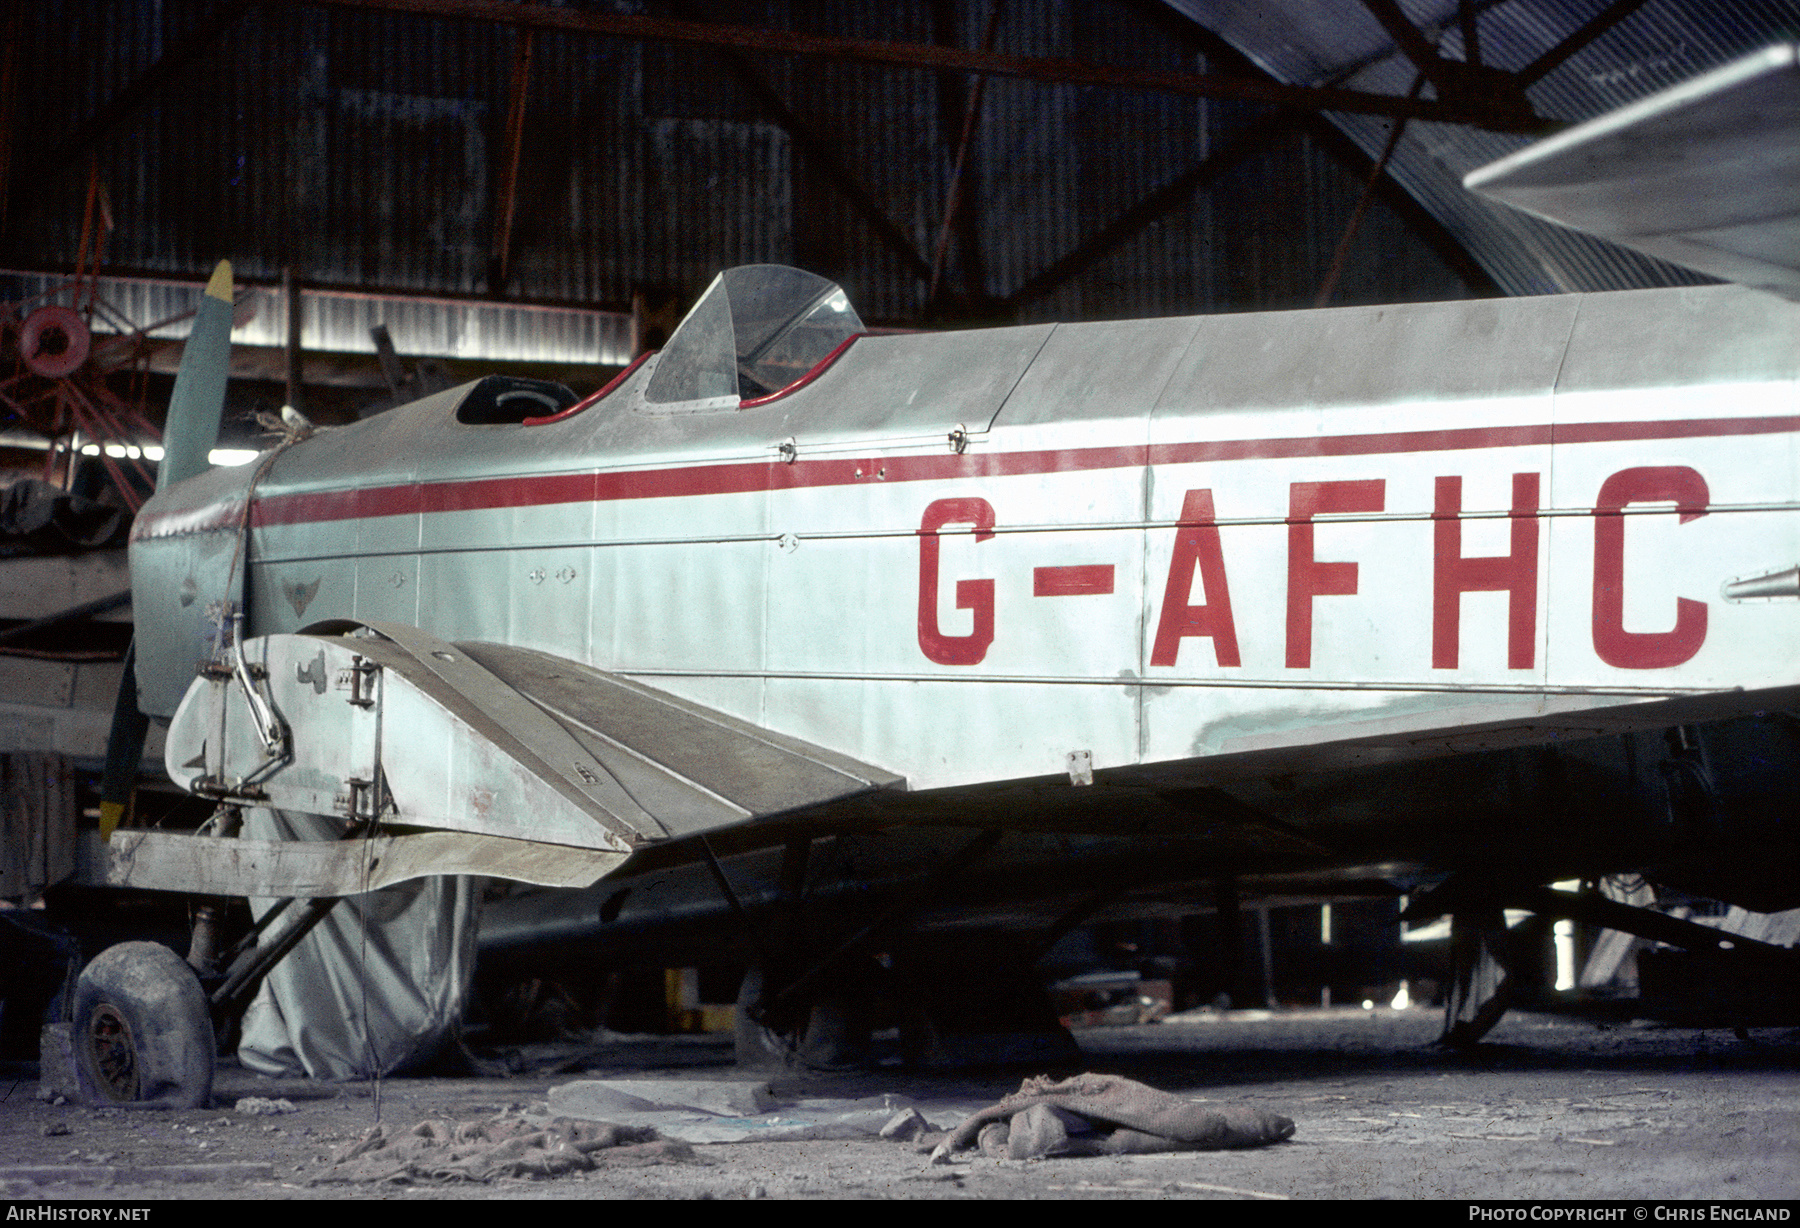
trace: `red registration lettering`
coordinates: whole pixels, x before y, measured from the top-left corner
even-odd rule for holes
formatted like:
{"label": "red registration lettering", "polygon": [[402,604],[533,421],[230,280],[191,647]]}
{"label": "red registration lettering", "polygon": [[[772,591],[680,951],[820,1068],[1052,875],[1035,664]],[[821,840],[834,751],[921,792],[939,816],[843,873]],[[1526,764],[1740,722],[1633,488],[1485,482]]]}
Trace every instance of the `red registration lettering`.
{"label": "red registration lettering", "polygon": [[1357,591],[1358,566],[1355,562],[1319,561],[1314,558],[1314,515],[1338,513],[1373,513],[1385,509],[1385,479],[1291,484],[1290,513],[1288,521],[1288,585],[1286,619],[1286,667],[1307,669],[1311,664],[1314,597],[1330,595],[1354,595]]}
{"label": "red registration lettering", "polygon": [[1654,633],[1629,632],[1623,628],[1625,507],[1633,503],[1675,502],[1680,524],[1704,516],[1711,497],[1705,480],[1697,471],[1687,466],[1636,467],[1616,473],[1604,481],[1595,507],[1595,550],[1592,617],[1592,633],[1596,652],[1604,662],[1618,668],[1641,669],[1669,668],[1686,662],[1698,652],[1705,638],[1708,612],[1704,602],[1677,597],[1675,626],[1669,631]]}
{"label": "red registration lettering", "polygon": [[[1218,665],[1235,667],[1241,664],[1211,489],[1186,491],[1151,658],[1152,666],[1175,666],[1182,638],[1191,636],[1211,637]],[[1196,564],[1200,572],[1207,602],[1199,606],[1188,605]]]}
{"label": "red registration lettering", "polygon": [[1534,665],[1539,543],[1539,473],[1514,473],[1511,509],[1511,553],[1503,556],[1462,556],[1461,476],[1439,476],[1436,480],[1434,511],[1434,563],[1432,668],[1455,669],[1459,664],[1461,594],[1468,592],[1505,591],[1509,596],[1507,668],[1528,669]]}
{"label": "red registration lettering", "polygon": [[947,524],[969,524],[975,527],[974,539],[978,542],[993,538],[994,510],[986,500],[978,497],[939,499],[926,507],[920,529],[918,640],[922,652],[934,663],[949,665],[971,665],[981,663],[994,637],[994,583],[993,579],[961,580],[956,583],[956,608],[973,612],[973,630],[966,636],[943,635],[938,626],[940,531]]}

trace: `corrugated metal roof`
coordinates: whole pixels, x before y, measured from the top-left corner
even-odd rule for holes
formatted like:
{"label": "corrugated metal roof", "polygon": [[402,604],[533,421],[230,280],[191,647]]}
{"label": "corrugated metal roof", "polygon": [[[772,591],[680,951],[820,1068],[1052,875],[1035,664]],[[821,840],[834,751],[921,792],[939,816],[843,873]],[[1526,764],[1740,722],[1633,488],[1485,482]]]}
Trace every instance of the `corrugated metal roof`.
{"label": "corrugated metal roof", "polygon": [[[1390,164],[1392,176],[1444,224],[1509,294],[1529,294],[1691,284],[1709,279],[1477,199],[1460,187],[1463,174],[1524,146],[1528,138],[1440,124],[1411,123]],[[1528,88],[1528,96],[1540,115],[1573,122],[1584,121],[1792,35],[1800,25],[1800,5],[1787,0],[1725,5],[1675,0],[1651,0]],[[1417,72],[1359,0],[1165,0],[1170,6],[1221,36],[1276,79],[1297,84],[1340,84],[1373,92],[1405,94]],[[1606,0],[1509,0],[1477,6],[1480,58],[1487,65],[1516,70],[1533,62],[1607,8]],[[1456,0],[1407,0],[1402,9],[1452,60],[1463,55]],[[1373,157],[1389,139],[1387,120],[1334,114],[1331,120]]]}
{"label": "corrugated metal roof", "polygon": [[[258,5],[96,146],[117,227],[107,248],[109,268],[192,279],[228,255],[244,280],[274,282],[291,265],[310,286],[624,308],[636,292],[689,301],[720,267],[758,261],[793,262],[844,282],[866,319],[910,323],[927,305],[918,259],[930,260],[945,211],[967,83],[944,73],[545,32],[534,35],[509,279],[488,285],[516,31],[498,26],[329,7]],[[950,247],[944,284],[975,299],[1001,302],[1120,214],[1193,167],[1257,109],[1161,94],[990,80],[968,171],[967,224]],[[1362,184],[1313,142],[1291,138],[1155,220],[1019,313],[1028,319],[1090,318],[1295,305],[1311,301]],[[12,178],[30,189],[8,221],[0,263],[43,270],[74,265],[87,167],[44,164],[42,154],[207,18],[213,0],[54,0],[23,8]],[[1518,138],[1416,123],[1395,158],[1394,174],[1512,293],[1670,283],[1692,276],[1472,200],[1457,182],[1464,171],[1518,147]],[[1579,120],[1731,57],[1800,22],[1794,0],[1739,6],[1728,14],[1697,4],[1655,0],[1532,89],[1541,112]],[[1171,0],[1281,79],[1405,94],[1413,75],[1358,0]],[[1191,71],[1207,67],[1172,19],[1125,0],[1040,0],[1003,6],[996,48],[1006,52]],[[733,8],[731,21],[862,37],[977,46],[988,8],[975,0],[766,0]],[[1366,221],[1335,301],[1452,297],[1469,291],[1396,217],[1377,207]],[[1602,7],[1604,0],[1514,0],[1482,7],[1483,55],[1501,66],[1525,63]],[[756,95],[765,86],[823,142],[913,249],[897,254],[847,201],[836,180]],[[1410,15],[1441,29],[1447,54],[1457,54],[1454,0],[1407,0]],[[1336,122],[1372,157],[1386,140],[1386,121],[1348,116]],[[643,12],[641,3],[574,0],[578,7]],[[347,336],[368,322],[346,307]]]}
{"label": "corrugated metal roof", "polygon": [[[385,324],[399,354],[464,360],[624,365],[631,359],[631,316],[582,308],[427,298],[302,288],[301,348],[306,352],[375,353],[371,328]],[[185,338],[204,289],[204,282],[107,276],[99,278],[94,290],[103,308],[94,321],[97,333],[140,329],[157,339]],[[232,334],[233,344],[280,347],[287,343],[287,297],[277,288],[240,286],[240,304]],[[32,300],[64,283],[62,279],[40,274],[0,270],[0,297],[8,301]]]}

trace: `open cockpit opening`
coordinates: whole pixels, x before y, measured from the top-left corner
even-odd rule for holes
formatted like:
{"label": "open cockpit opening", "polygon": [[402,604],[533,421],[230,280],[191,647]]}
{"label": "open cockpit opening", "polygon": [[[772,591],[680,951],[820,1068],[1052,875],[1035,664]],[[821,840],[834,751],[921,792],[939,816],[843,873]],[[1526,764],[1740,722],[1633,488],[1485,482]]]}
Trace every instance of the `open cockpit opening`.
{"label": "open cockpit opening", "polygon": [[494,374],[481,379],[456,407],[457,422],[473,425],[509,425],[522,423],[529,419],[556,415],[576,404],[579,399],[574,391],[557,382]]}

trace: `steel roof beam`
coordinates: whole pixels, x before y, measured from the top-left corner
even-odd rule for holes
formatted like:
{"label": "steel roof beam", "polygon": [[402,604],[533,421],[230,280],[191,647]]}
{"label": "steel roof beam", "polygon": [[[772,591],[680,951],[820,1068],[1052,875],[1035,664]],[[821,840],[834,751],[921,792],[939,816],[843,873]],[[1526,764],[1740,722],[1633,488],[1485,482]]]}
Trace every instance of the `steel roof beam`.
{"label": "steel roof beam", "polygon": [[1155,220],[1179,206],[1218,177],[1305,123],[1307,116],[1284,109],[1264,116],[1243,127],[1220,147],[1188,171],[1143,198],[1075,248],[1023,283],[1003,304],[1015,312],[1022,304],[1050,293],[1103,258]]}
{"label": "steel roof beam", "polygon": [[[1388,207],[1459,276],[1477,297],[1500,297],[1500,288],[1459,239],[1388,173],[1376,177],[1375,197]],[[1154,16],[1180,23],[1169,27],[1187,37],[1201,53],[1243,74],[1260,74],[1264,72],[1215,31],[1179,17],[1159,0],[1139,0],[1140,7]],[[1358,178],[1368,178],[1375,161],[1331,121],[1318,114],[1311,114],[1304,118],[1306,132],[1320,148]]]}
{"label": "steel roof beam", "polygon": [[1517,76],[1524,86],[1535,83],[1594,40],[1643,6],[1648,0],[1614,0],[1616,1],[1575,32],[1520,71]]}
{"label": "steel roof beam", "polygon": [[1478,16],[1473,0],[1458,0],[1458,20],[1463,41],[1464,59],[1471,64],[1480,64],[1481,60],[1479,45]]}
{"label": "steel roof beam", "polygon": [[1370,114],[1472,126],[1506,132],[1536,132],[1546,129],[1548,122],[1513,105],[1491,105],[1479,98],[1423,100],[1330,87],[1304,87],[1245,77],[1103,65],[1063,58],[1027,57],[928,44],[888,42],[655,17],[603,13],[484,0],[306,0],[316,5],[523,26],[624,38],[840,59],[894,66],[974,73],[1054,84],[1076,84],[1258,102],[1298,109]]}
{"label": "steel roof beam", "polygon": [[868,225],[874,234],[907,269],[922,279],[929,279],[932,269],[903,230],[894,222],[836,152],[831,142],[792,110],[769,81],[745,57],[728,48],[720,48],[721,55],[743,87],[800,148],[808,160]]}
{"label": "steel roof beam", "polygon": [[41,166],[62,165],[90,150],[97,142],[144,103],[161,84],[179,72],[206,50],[250,8],[256,0],[228,0],[219,6],[191,32],[42,156]]}
{"label": "steel roof beam", "polygon": [[[1365,55],[1356,60],[1340,63],[1322,84],[1336,84],[1350,80],[1369,68],[1392,59],[1399,53],[1397,48],[1389,46]],[[1441,38],[1460,18],[1460,13],[1422,25],[1419,31],[1428,38]],[[1489,10],[1504,5],[1509,0],[1472,0],[1468,11],[1472,19]]]}
{"label": "steel roof beam", "polygon": [[[967,92],[943,219],[933,254],[926,301],[928,312],[940,297],[941,279],[964,191],[965,171],[969,170],[968,155],[981,115],[986,78],[977,78]],[[973,213],[964,213],[962,232],[965,267],[965,286],[979,285],[985,280],[975,240],[980,231]],[[981,42],[981,51],[992,51],[1003,7],[1002,0],[991,0]],[[976,257],[972,263],[967,258],[972,254]],[[976,177],[971,170],[968,177]]]}
{"label": "steel roof beam", "polygon": [[[1453,233],[1388,173],[1374,178],[1374,198],[1384,204],[1468,286],[1475,297],[1501,297],[1502,292],[1499,286]],[[1314,116],[1307,120],[1307,133],[1326,154],[1357,176],[1368,176],[1376,161],[1339,129],[1324,119]]]}
{"label": "steel roof beam", "polygon": [[517,31],[512,67],[500,182],[497,196],[488,274],[488,294],[497,297],[504,296],[511,273],[511,247],[517,201],[517,192],[523,145],[524,128],[534,33],[530,28]]}
{"label": "steel roof beam", "polygon": [[[1495,113],[1518,117],[1522,123],[1535,117],[1525,93],[1526,81],[1517,74],[1480,64],[1472,53],[1466,60],[1446,60],[1428,38],[1404,17],[1395,0],[1362,0],[1365,7],[1392,37],[1401,52],[1436,89],[1439,100],[1456,105],[1487,107]],[[1475,29],[1475,13],[1466,3],[1458,8],[1466,39]],[[1465,40],[1465,50],[1472,50],[1473,44]]]}
{"label": "steel roof beam", "polygon": [[[1375,197],[1380,183],[1386,176],[1387,167],[1405,131],[1406,120],[1393,121],[1390,134],[1382,152],[1370,172],[1333,256],[1331,264],[1315,296],[1314,307],[1328,307],[1333,292],[1347,262],[1353,242],[1369,206]],[[1426,81],[1423,72],[1416,75],[1411,93],[1416,94]]]}
{"label": "steel roof beam", "polygon": [[1362,0],[1364,7],[1375,17],[1403,55],[1436,87],[1441,97],[1455,93],[1458,85],[1436,48],[1401,12],[1395,0]]}

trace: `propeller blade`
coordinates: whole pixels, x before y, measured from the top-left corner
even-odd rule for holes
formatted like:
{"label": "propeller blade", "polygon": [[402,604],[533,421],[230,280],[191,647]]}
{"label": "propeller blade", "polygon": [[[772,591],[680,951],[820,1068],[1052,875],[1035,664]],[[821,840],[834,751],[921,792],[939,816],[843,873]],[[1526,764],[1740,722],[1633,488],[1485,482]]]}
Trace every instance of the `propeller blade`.
{"label": "propeller blade", "polygon": [[124,817],[142,757],[150,720],[138,707],[135,668],[135,644],[127,651],[109,733],[106,758],[101,784],[100,829],[102,840],[106,842]]}
{"label": "propeller blade", "polygon": [[222,259],[211,276],[183,350],[164,429],[164,456],[158,471],[157,490],[207,470],[210,454],[217,441],[229,368],[231,327],[233,314],[231,265]]}
{"label": "propeller blade", "polygon": [[[228,376],[233,309],[231,265],[222,259],[208,282],[183,352],[171,398],[164,431],[164,455],[157,474],[157,490],[206,470],[218,436]],[[100,826],[103,841],[108,839],[125,815],[147,738],[149,719],[139,710],[134,646],[128,651],[113,714],[101,787]]]}

